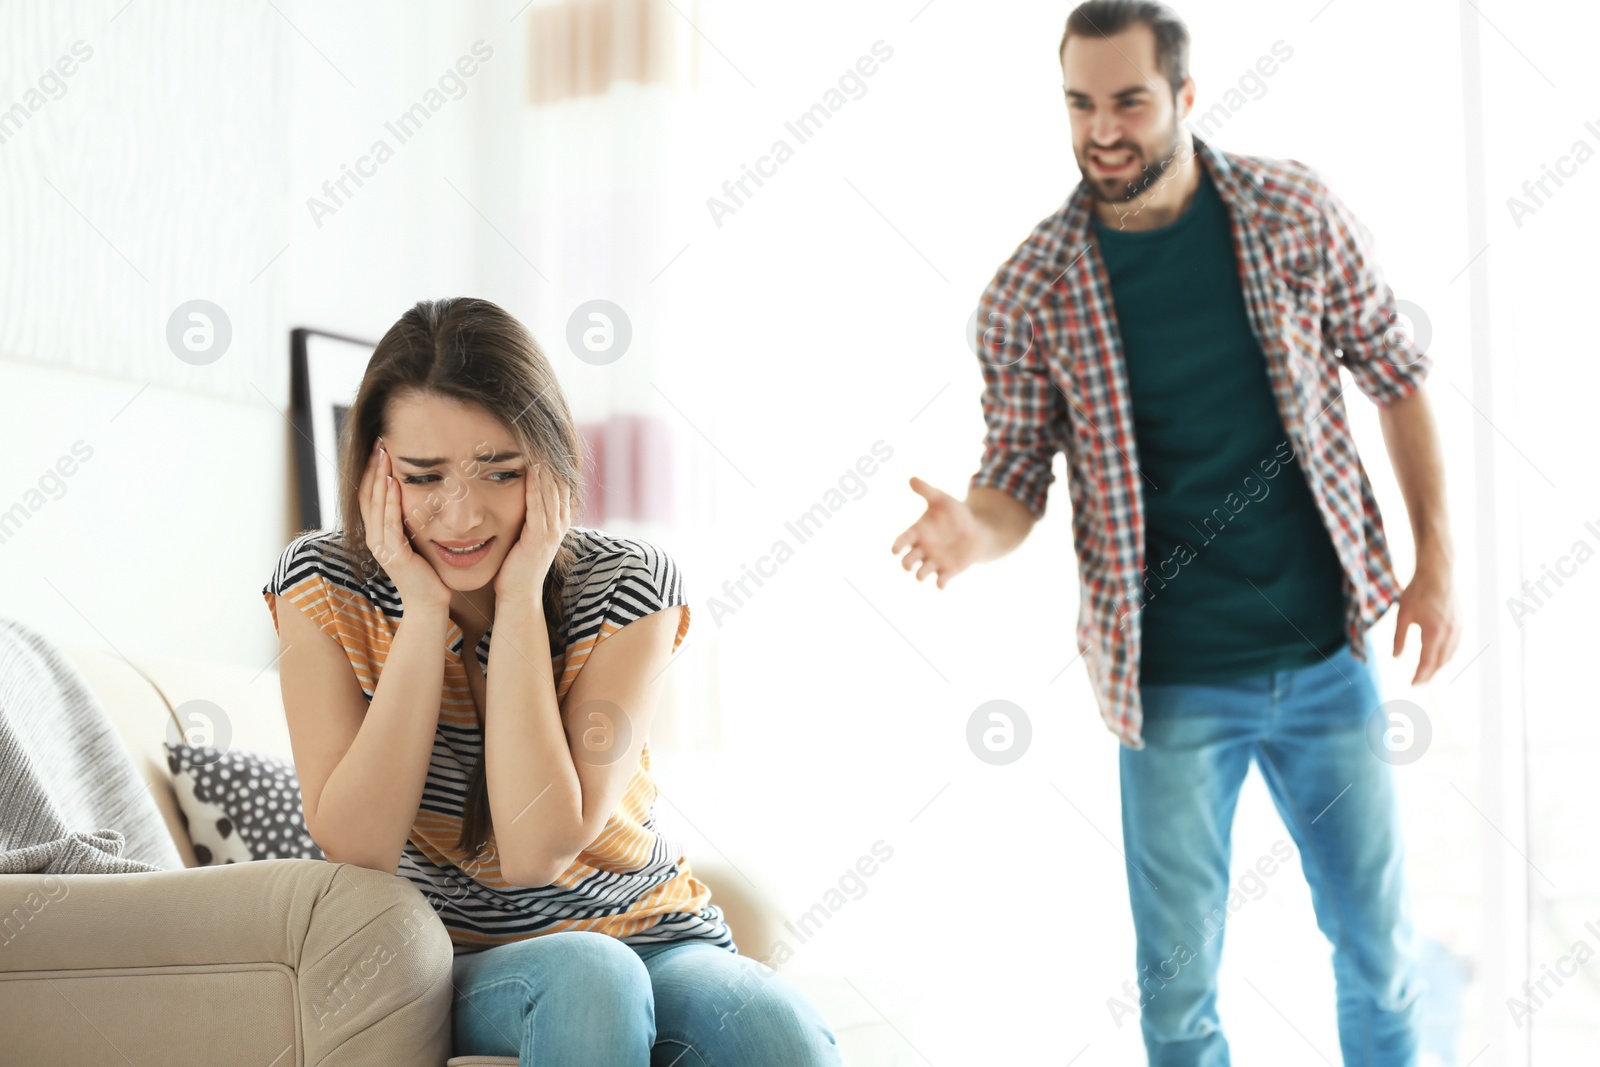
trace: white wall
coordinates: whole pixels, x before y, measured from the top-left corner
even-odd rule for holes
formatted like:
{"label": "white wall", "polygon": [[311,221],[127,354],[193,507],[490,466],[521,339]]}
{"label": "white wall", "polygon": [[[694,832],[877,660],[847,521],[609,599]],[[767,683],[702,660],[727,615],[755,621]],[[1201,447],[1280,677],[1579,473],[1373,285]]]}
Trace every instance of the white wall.
{"label": "white wall", "polygon": [[[516,259],[445,179],[486,212],[514,213],[516,151],[497,133],[520,117],[523,42],[516,25],[483,9],[438,6],[141,4],[8,5],[1,106],[10,106],[79,39],[93,51],[67,80],[65,94],[41,107],[0,150],[6,241],[0,271],[7,312],[0,321],[0,434],[7,454],[0,507],[31,502],[29,487],[80,439],[93,455],[0,546],[0,598],[11,612],[61,640],[105,641],[128,654],[180,652],[265,665],[277,646],[259,591],[294,527],[287,331],[300,324],[375,339],[416,299],[479,292],[522,314],[532,305]],[[178,304],[198,296],[220,304],[232,323],[233,339],[225,355],[204,367],[182,362],[166,345],[167,318]],[[480,38],[495,52],[414,138],[401,145],[382,126],[416,101]],[[399,146],[391,160],[319,227],[305,203],[382,137]]]}

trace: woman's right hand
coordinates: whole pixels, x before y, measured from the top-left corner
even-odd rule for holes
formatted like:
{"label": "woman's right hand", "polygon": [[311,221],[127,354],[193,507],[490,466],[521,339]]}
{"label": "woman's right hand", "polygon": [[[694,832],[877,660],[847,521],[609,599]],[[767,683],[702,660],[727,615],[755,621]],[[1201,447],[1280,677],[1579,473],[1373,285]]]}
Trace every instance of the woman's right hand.
{"label": "woman's right hand", "polygon": [[904,549],[909,548],[902,560],[902,567],[908,571],[918,567],[916,577],[919,582],[932,573],[937,575],[936,586],[942,590],[948,581],[978,561],[982,553],[982,529],[968,504],[916,477],[911,477],[910,487],[928,502],[923,516],[896,539],[890,551],[898,555]]}
{"label": "woman's right hand", "polygon": [[395,585],[406,609],[439,607],[448,610],[452,591],[445,585],[429,562],[414,550],[406,534],[403,523],[400,486],[393,476],[390,458],[380,439],[375,444],[360,485],[361,512],[364,521],[367,547]]}

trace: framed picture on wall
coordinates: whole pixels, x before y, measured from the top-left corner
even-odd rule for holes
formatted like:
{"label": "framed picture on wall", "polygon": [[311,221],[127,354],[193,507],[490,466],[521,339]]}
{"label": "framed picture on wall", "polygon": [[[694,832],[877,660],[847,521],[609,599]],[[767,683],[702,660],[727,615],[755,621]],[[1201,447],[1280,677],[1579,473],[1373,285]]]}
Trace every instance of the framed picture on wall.
{"label": "framed picture on wall", "polygon": [[307,328],[291,330],[291,416],[296,429],[295,452],[301,529],[334,529],[341,524],[338,496],[338,447],[346,418],[375,347],[374,343]]}

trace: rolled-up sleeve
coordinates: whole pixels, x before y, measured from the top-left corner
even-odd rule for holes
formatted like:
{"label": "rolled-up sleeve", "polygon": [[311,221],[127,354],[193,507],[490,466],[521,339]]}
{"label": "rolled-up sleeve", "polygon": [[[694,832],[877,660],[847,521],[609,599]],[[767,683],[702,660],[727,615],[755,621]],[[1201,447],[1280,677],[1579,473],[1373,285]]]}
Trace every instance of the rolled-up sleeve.
{"label": "rolled-up sleeve", "polygon": [[1325,224],[1323,253],[1328,286],[1323,325],[1325,338],[1338,350],[1338,360],[1351,374],[1359,389],[1379,406],[1387,406],[1416,392],[1432,368],[1432,358],[1415,344],[1414,330],[1420,325],[1402,311],[1375,258],[1373,236],[1347,206],[1324,184],[1320,190]]}
{"label": "rolled-up sleeve", "polygon": [[979,302],[976,343],[983,380],[982,409],[987,431],[979,470],[972,476],[969,486],[999,489],[1023,503],[1037,519],[1044,516],[1055,454],[1068,446],[1070,430],[1069,409],[1050,374],[1037,318],[1000,295],[1003,275],[988,287]]}

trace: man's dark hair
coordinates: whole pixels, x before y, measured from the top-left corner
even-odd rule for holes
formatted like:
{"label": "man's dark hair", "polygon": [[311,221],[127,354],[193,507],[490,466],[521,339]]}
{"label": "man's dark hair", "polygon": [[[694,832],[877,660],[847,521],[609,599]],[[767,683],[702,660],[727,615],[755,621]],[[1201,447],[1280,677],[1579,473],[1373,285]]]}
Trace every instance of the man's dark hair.
{"label": "man's dark hair", "polygon": [[1150,28],[1155,39],[1156,59],[1175,96],[1188,76],[1190,38],[1186,25],[1173,9],[1158,0],[1085,0],[1069,13],[1057,56],[1063,55],[1067,40],[1072,35],[1104,38],[1116,35],[1135,23],[1142,22]]}

